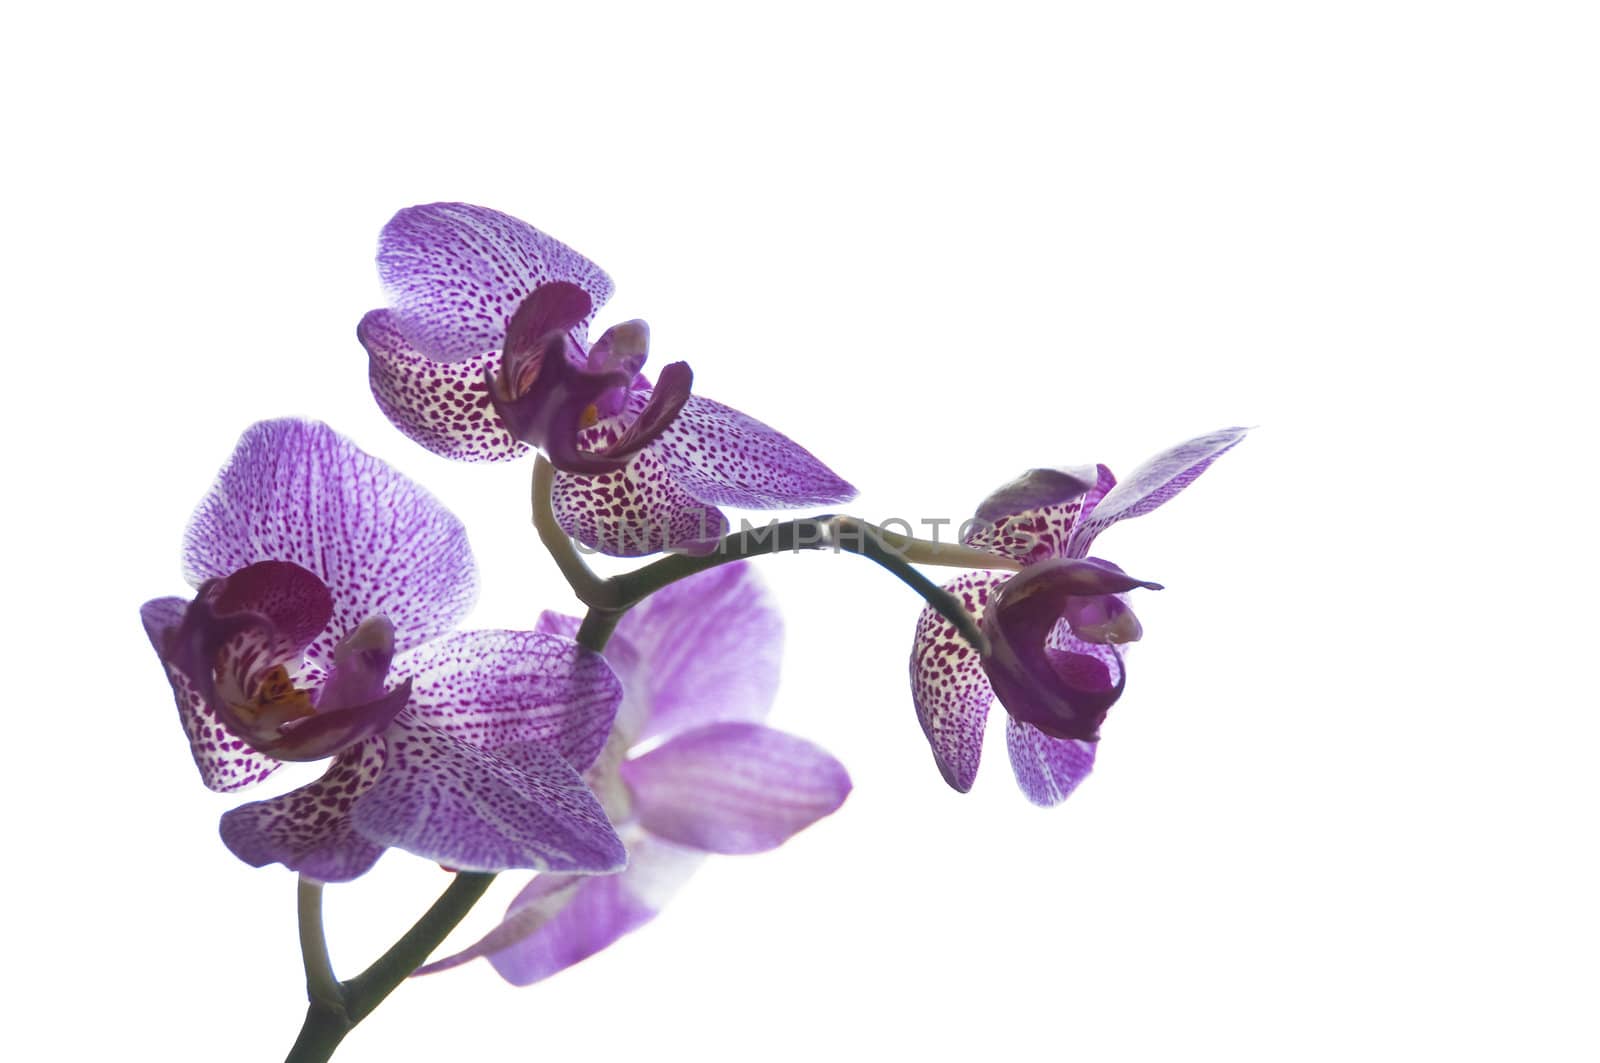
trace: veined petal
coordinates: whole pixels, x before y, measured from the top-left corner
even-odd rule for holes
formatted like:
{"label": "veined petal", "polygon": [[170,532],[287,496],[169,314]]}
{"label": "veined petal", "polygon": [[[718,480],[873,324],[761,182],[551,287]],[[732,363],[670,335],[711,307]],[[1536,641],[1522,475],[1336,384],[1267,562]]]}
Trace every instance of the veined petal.
{"label": "veined petal", "polygon": [[471,462],[516,460],[531,451],[528,445],[514,438],[490,399],[486,373],[499,370],[500,353],[489,349],[453,362],[434,361],[415,349],[398,329],[393,311],[384,309],[370,311],[358,324],[357,336],[369,355],[369,384],[380,409],[401,432],[430,451],[450,459]]}
{"label": "veined petal", "polygon": [[179,598],[164,598],[147,602],[141,609],[141,618],[152,645],[163,658],[164,670],[172,688],[181,724],[188,739],[192,754],[204,785],[216,792],[234,792],[256,785],[282,766],[277,759],[258,752],[225,727],[184,673],[164,660],[169,633],[177,628],[189,603]]}
{"label": "veined petal", "polygon": [[[584,289],[596,310],[612,295],[612,281],[600,268],[559,241],[517,219],[497,211],[462,203],[437,203],[401,209],[386,225],[379,238],[378,263],[380,278],[397,314],[396,325],[415,348],[436,361],[458,361],[501,347],[508,318],[536,287],[551,282],[568,282]],[[580,334],[587,324],[587,316],[579,326]]]}
{"label": "veined petal", "polygon": [[[620,471],[586,475],[556,472],[551,503],[562,529],[586,546],[614,556],[637,557],[672,549],[696,554],[710,551],[729,526],[721,511],[692,497],[674,478],[658,453],[659,443],[633,454]],[[580,437],[592,450],[614,444],[621,434],[626,415],[605,420],[585,430]]]}
{"label": "veined petal", "polygon": [[279,862],[294,871],[324,882],[348,881],[364,873],[375,863],[385,848],[356,833],[350,818],[353,804],[374,785],[385,764],[383,740],[371,739],[351,748],[335,759],[327,773],[316,782],[274,798],[241,806],[223,815],[220,828],[223,841],[238,858],[256,867]]}
{"label": "veined petal", "polygon": [[680,845],[715,853],[742,854],[770,850],[841,806],[852,786],[843,765],[815,744],[752,722],[720,722],[682,733],[643,755],[621,764],[621,776],[633,793],[635,814],[645,830]]}
{"label": "veined petal", "polygon": [[477,591],[477,577],[466,535],[461,523],[424,490],[320,423],[288,419],[258,423],[246,431],[228,464],[191,519],[185,542],[185,572],[193,582],[225,576],[257,561],[276,560],[299,564],[327,584],[334,598],[333,616],[326,631],[307,651],[314,662],[326,666],[335,642],[373,615],[383,614],[394,624],[396,649],[403,650],[449,631],[470,608]]}
{"label": "veined petal", "polygon": [[1093,767],[1097,744],[1078,740],[1052,738],[1029,724],[1007,718],[1007,748],[1011,764],[1019,787],[1031,802],[1042,807],[1049,807],[1063,802],[1089,774]]}
{"label": "veined petal", "polygon": [[592,792],[553,746],[532,742],[508,746],[489,753],[402,712],[385,734],[387,761],[377,783],[357,801],[351,813],[358,833],[376,844],[396,847],[461,870],[498,871],[517,867],[541,870],[604,872],[622,868],[627,855]]}
{"label": "veined petal", "polygon": [[595,954],[652,920],[704,859],[703,855],[648,836],[629,841],[629,866],[619,874],[602,876],[539,875],[511,904],[503,923],[483,939],[463,952],[423,968],[419,973],[432,973],[484,955],[509,983],[521,986],[533,984]]}
{"label": "veined petal", "polygon": [[683,490],[703,503],[758,509],[778,509],[843,502],[855,497],[856,491],[808,451],[774,429],[744,413],[698,395],[691,395],[651,447]]}
{"label": "veined petal", "polygon": [[1084,556],[1097,536],[1117,521],[1149,513],[1177,495],[1217,459],[1243,439],[1248,429],[1231,427],[1189,440],[1160,453],[1146,462],[1107,492],[1073,531],[1068,553],[1074,557]]}
{"label": "veined petal", "polygon": [[[916,712],[942,776],[959,792],[969,792],[979,768],[985,722],[995,697],[977,653],[947,620],[929,606],[919,615],[910,662],[911,684]],[[1014,574],[1007,572],[985,570],[969,572],[944,585],[944,589],[957,597],[974,620],[982,616],[995,589]]]}
{"label": "veined petal", "polygon": [[677,733],[712,721],[758,721],[767,717],[776,696],[783,644],[782,616],[755,567],[746,560],[719,566],[670,585],[650,596],[624,616],[614,637],[623,639],[635,665],[630,666],[626,657],[614,659],[625,687],[645,700],[649,712],[638,739]]}
{"label": "veined petal", "polygon": [[622,685],[604,658],[561,636],[531,632],[495,630],[457,632],[407,652],[395,661],[395,671],[412,681],[411,709],[418,719],[450,735],[488,751],[523,742],[550,743],[578,772],[588,769],[603,748],[622,696]]}

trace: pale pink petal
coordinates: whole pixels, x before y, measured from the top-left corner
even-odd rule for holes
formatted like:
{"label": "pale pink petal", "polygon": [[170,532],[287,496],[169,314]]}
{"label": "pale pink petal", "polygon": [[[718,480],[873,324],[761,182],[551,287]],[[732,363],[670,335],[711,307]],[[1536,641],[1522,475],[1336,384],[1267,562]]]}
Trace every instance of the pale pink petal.
{"label": "pale pink petal", "polygon": [[735,409],[693,394],[652,446],[679,485],[691,496],[705,503],[755,509],[780,509],[845,502],[856,495],[855,489],[799,444],[759,421]]}

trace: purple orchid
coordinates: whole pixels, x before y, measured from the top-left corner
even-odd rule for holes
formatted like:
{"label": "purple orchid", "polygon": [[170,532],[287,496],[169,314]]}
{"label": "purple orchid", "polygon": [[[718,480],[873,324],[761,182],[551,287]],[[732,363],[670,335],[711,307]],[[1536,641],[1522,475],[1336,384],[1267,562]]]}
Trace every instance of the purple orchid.
{"label": "purple orchid", "polygon": [[1021,572],[984,570],[967,573],[945,586],[981,624],[992,651],[981,657],[930,607],[919,617],[910,662],[914,706],[941,773],[953,789],[968,792],[977,774],[987,713],[997,696],[1007,711],[1007,746],[1017,783],[1031,802],[1047,806],[1064,801],[1092,769],[1100,724],[1122,692],[1127,678],[1118,645],[1138,640],[1143,632],[1125,597],[1134,588],[1160,586],[1132,578],[1111,562],[1085,557],[1098,535],[1117,521],[1150,512],[1174,497],[1244,436],[1245,429],[1229,428],[1185,442],[1155,456],[1120,484],[1104,465],[1067,470],[1035,469],[995,492],[979,507],[965,543],[1022,565]]}
{"label": "purple orchid", "polygon": [[165,667],[201,778],[213,790],[232,793],[263,781],[284,762],[334,758],[323,778],[286,794],[237,808],[222,816],[221,835],[232,852],[255,867],[277,862],[320,881],[342,881],[363,874],[390,845],[465,871],[523,867],[604,873],[624,865],[624,848],[581,775],[600,755],[621,699],[620,682],[603,659],[558,634],[515,631],[451,631],[477,596],[476,571],[463,526],[425,491],[319,423],[283,419],[252,426],[192,518],[185,538],[185,575],[197,589],[194,599],[161,598],[142,606],[143,625]]}
{"label": "purple orchid", "polygon": [[798,444],[737,410],[689,393],[692,375],[684,362],[668,365],[654,386],[640,372],[648,354],[648,329],[641,320],[618,324],[588,346],[588,324],[613,291],[611,278],[583,256],[518,219],[479,206],[443,202],[401,210],[384,228],[379,240],[378,269],[392,306],[367,313],[357,331],[369,355],[371,388],[382,410],[402,432],[439,455],[466,461],[510,460],[538,446],[558,470],[552,501],[562,527],[581,542],[610,554],[635,557],[668,549],[703,551],[727,531],[728,522],[717,506],[776,509],[838,503],[854,497],[854,489]]}
{"label": "purple orchid", "polygon": [[[621,874],[601,878],[542,873],[513,901],[502,924],[475,945],[418,973],[438,971],[483,955],[507,981],[521,986],[539,981],[595,953],[652,919],[708,853],[739,854],[770,850],[839,807],[852,785],[842,765],[819,747],[761,724],[776,694],[782,621],[753,572],[740,562],[709,570],[657,592],[623,618],[605,651],[622,680],[625,694],[607,750],[587,775],[628,844],[630,863]],[[540,630],[563,634],[577,628],[576,619],[545,613]]]}

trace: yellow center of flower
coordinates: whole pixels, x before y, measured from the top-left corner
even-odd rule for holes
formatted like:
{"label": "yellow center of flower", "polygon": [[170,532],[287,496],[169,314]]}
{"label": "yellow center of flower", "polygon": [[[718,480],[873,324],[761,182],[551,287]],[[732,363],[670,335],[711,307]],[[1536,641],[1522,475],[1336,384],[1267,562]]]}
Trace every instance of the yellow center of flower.
{"label": "yellow center of flower", "polygon": [[586,428],[592,427],[598,423],[599,417],[597,405],[591,403],[583,412],[580,419],[580,428]]}
{"label": "yellow center of flower", "polygon": [[250,721],[274,727],[289,721],[314,715],[315,711],[309,694],[295,686],[284,666],[279,665],[266,672],[260,679],[257,692],[252,702],[234,705],[235,710]]}

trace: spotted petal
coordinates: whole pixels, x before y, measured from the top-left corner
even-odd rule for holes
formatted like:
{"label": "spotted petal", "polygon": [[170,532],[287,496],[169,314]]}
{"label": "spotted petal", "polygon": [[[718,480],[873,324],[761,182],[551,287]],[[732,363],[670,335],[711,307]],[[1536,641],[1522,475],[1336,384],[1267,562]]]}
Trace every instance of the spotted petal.
{"label": "spotted petal", "polygon": [[412,680],[411,709],[419,719],[450,735],[489,751],[529,741],[550,743],[578,772],[588,769],[603,748],[621,699],[622,685],[604,658],[556,635],[517,631],[469,631],[454,633],[407,652],[395,661],[395,672]]}
{"label": "spotted petal", "polygon": [[[671,549],[694,553],[706,553],[728,529],[727,519],[720,510],[691,496],[673,476],[660,455],[658,443],[634,454],[620,471],[588,475],[556,472],[551,503],[562,529],[587,547],[610,555],[628,557],[643,556]],[[583,431],[579,440],[589,450],[614,445],[630,418],[626,414],[604,420]]]}
{"label": "spotted petal", "polygon": [[497,871],[516,867],[543,870],[605,872],[623,867],[627,856],[593,794],[555,748],[536,741],[509,746],[490,753],[403,713],[385,734],[388,760],[376,784],[357,803],[352,812],[355,828],[372,843],[401,848],[447,866],[464,870]]}
{"label": "spotted petal", "polygon": [[622,776],[634,796],[635,811],[641,825],[653,834],[686,847],[727,855],[768,851],[840,807],[852,786],[843,765],[816,744],[752,722],[719,722],[688,731],[621,765]]}
{"label": "spotted petal", "polygon": [[[436,203],[402,209],[386,224],[379,238],[378,265],[380,277],[396,314],[396,326],[416,350],[436,361],[449,362],[470,358],[501,347],[508,318],[536,286],[557,280],[583,287],[597,310],[613,293],[612,281],[600,268],[559,241],[517,219],[497,211],[462,203]],[[587,318],[579,328],[580,341]]]}
{"label": "spotted petal", "polygon": [[452,362],[436,361],[417,351],[397,327],[394,311],[380,309],[369,312],[358,325],[357,336],[369,355],[369,384],[380,409],[401,432],[430,451],[450,459],[470,462],[515,460],[530,452],[530,446],[514,438],[490,399],[486,372],[499,366],[499,352],[490,349]]}
{"label": "spotted petal", "polygon": [[307,651],[313,661],[325,666],[338,639],[372,615],[385,614],[394,625],[396,649],[403,650],[449,631],[471,606],[477,591],[476,573],[464,529],[429,493],[320,423],[288,419],[257,423],[245,432],[230,461],[192,518],[185,542],[185,572],[194,583],[227,575],[251,563],[270,559],[297,563],[324,581],[332,591],[335,609],[327,630]]}
{"label": "spotted petal", "polygon": [[163,656],[164,669],[172,687],[181,723],[189,742],[192,754],[204,785],[216,792],[233,792],[249,788],[264,780],[282,765],[277,759],[258,752],[226,729],[201,695],[181,670],[165,661],[168,633],[177,628],[189,603],[179,598],[164,598],[147,602],[140,610],[146,632],[158,654]]}
{"label": "spotted petal", "polygon": [[845,502],[857,492],[808,451],[774,429],[744,413],[698,395],[690,395],[675,418],[652,446],[677,482],[690,495],[704,503],[755,509],[780,509]]}
{"label": "spotted petal", "polygon": [[504,979],[516,985],[531,985],[595,954],[652,920],[704,859],[703,855],[649,836],[629,840],[629,866],[619,874],[600,876],[539,875],[512,903],[503,922],[479,942],[460,953],[422,968],[418,973],[433,973],[485,955]]}
{"label": "spotted petal", "polygon": [[[969,792],[978,770],[986,720],[995,697],[975,649],[932,607],[923,609],[918,621],[910,663],[912,692],[916,711],[940,771],[949,785],[961,792]],[[975,622],[982,616],[991,594],[1013,574],[1004,572],[986,570],[970,572],[943,586],[957,598]]]}
{"label": "spotted petal", "polygon": [[1069,556],[1083,557],[1097,536],[1117,521],[1146,514],[1173,498],[1192,482],[1219,457],[1240,442],[1248,429],[1231,427],[1186,441],[1156,455],[1104,494],[1074,530],[1069,547]]}
{"label": "spotted petal", "polygon": [[242,806],[223,815],[220,828],[223,841],[238,858],[256,867],[278,862],[294,871],[324,882],[348,881],[364,873],[375,863],[385,848],[363,837],[353,826],[351,812],[354,803],[371,789],[384,767],[384,741],[374,737],[336,757],[327,773],[315,782],[275,798]]}
{"label": "spotted petal", "polygon": [[1046,808],[1063,802],[1089,774],[1093,766],[1097,744],[1073,739],[1060,739],[1049,737],[1032,725],[1007,717],[1007,748],[1012,768],[1019,787],[1031,802]]}

